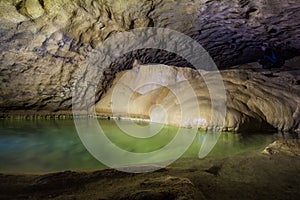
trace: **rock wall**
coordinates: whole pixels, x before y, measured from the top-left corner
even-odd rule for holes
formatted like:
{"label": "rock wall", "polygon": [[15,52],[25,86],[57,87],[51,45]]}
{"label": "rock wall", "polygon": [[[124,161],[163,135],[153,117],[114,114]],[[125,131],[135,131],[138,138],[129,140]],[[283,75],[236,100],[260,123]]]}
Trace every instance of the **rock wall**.
{"label": "rock wall", "polygon": [[[115,33],[141,27],[153,26],[173,29],[184,33],[192,37],[205,47],[213,57],[220,68],[226,67],[255,60],[260,56],[257,46],[264,42],[273,44],[287,57],[299,55],[300,43],[300,2],[296,0],[283,1],[275,0],[235,0],[231,1],[189,0],[128,0],[103,0],[99,1],[89,0],[0,0],[0,112],[5,116],[14,113],[24,114],[69,112],[71,108],[71,93],[74,88],[78,72],[81,68],[83,62],[91,55],[91,51],[100,47],[102,42]],[[108,68],[99,70],[100,81],[97,95],[98,99],[112,82],[117,72],[130,68],[134,58],[138,59],[143,63],[161,63],[179,66],[189,66],[187,62],[167,52],[150,49],[146,49],[130,53],[119,59]]]}
{"label": "rock wall", "polygon": [[[197,71],[186,68],[179,68],[162,65],[157,66],[140,66],[138,70],[132,70],[125,72],[119,73],[113,84],[104,97],[96,105],[95,109],[98,114],[102,116],[127,117],[133,117],[149,119],[154,122],[164,123],[184,127],[196,127],[202,129],[218,128],[216,122],[211,120],[213,112],[220,113],[220,109],[213,108],[211,104],[212,97],[211,92],[207,86],[208,81],[214,84],[217,81],[215,72],[210,72],[202,73],[202,77]],[[226,70],[221,72],[226,90],[226,114],[225,121],[222,128],[226,131],[254,131],[261,130],[300,131],[300,86],[296,81],[297,77],[289,73],[263,73],[245,69],[243,70]],[[188,92],[190,86],[193,90],[197,98],[193,99],[193,95]],[[195,100],[199,108],[199,113],[196,111]],[[222,98],[221,94],[216,96],[215,98]],[[157,79],[157,74],[160,74],[160,79]]]}

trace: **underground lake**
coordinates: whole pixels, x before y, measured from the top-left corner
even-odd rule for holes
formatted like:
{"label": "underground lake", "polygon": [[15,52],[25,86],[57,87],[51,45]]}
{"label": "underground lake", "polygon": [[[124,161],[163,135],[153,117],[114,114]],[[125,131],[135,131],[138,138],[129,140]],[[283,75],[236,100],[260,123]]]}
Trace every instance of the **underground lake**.
{"label": "underground lake", "polygon": [[[29,174],[38,174],[68,170],[83,171],[98,170],[107,168],[106,166],[93,157],[82,143],[75,127],[74,120],[0,120],[0,158],[1,162],[0,169],[0,173]],[[154,151],[168,144],[174,137],[178,131],[178,127],[164,125],[160,131],[155,135],[149,138],[144,139],[135,138],[123,132],[113,120],[103,120],[97,120],[108,138],[115,144],[121,148],[130,152],[143,153]],[[254,152],[261,151],[278,137],[278,134],[267,134],[259,133],[243,134],[224,132],[220,135],[217,143],[207,157],[224,157],[245,152]],[[197,131],[196,135],[192,143],[186,152],[180,158],[177,162],[189,157],[191,162],[198,158],[198,154],[206,134],[202,131]],[[150,129],[156,128],[158,125],[154,123],[142,122],[134,122],[139,126],[144,126]],[[126,125],[130,121],[122,120],[118,122]],[[184,133],[187,134],[196,134],[194,133]]]}

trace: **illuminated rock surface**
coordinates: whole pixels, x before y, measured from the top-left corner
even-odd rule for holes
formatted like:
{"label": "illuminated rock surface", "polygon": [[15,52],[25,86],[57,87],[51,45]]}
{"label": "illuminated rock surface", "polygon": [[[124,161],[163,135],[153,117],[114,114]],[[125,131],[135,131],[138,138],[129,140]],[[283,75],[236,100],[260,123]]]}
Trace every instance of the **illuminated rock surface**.
{"label": "illuminated rock surface", "polygon": [[[176,1],[170,0],[133,0],[127,1],[117,0],[96,1],[88,0],[0,0],[0,111],[3,116],[16,115],[53,114],[70,113],[72,91],[83,62],[89,57],[92,50],[100,47],[102,42],[115,33],[141,27],[153,26],[173,29],[184,33],[196,40],[208,50],[220,68],[256,60],[262,55],[258,47],[265,41],[278,47],[284,57],[291,57],[299,54],[300,44],[299,40],[300,6],[299,1],[279,1],[251,0],[215,1],[201,0],[197,1],[185,0]],[[144,50],[133,52],[118,60],[109,67],[97,70],[100,78],[99,88],[96,95],[98,99],[110,85],[117,72],[130,68],[134,58],[140,59],[142,63],[160,63],[179,66],[189,66],[186,62],[175,56],[162,51]]]}
{"label": "illuminated rock surface", "polygon": [[[139,69],[120,73],[115,80],[112,87],[103,98],[96,106],[96,112],[100,115],[112,115],[112,108],[115,117],[130,117],[147,118],[155,122],[165,123],[178,126],[189,127],[194,126],[195,121],[199,123],[198,127],[204,129],[215,126],[214,122],[210,122],[211,116],[211,98],[207,87],[206,82],[217,82],[215,76],[216,72],[209,72],[203,73],[205,80],[195,71],[190,69],[171,67],[164,65],[152,66],[140,66]],[[286,131],[299,129],[300,117],[300,86],[295,82],[295,78],[292,74],[286,73],[263,73],[246,70],[226,70],[221,72],[225,86],[227,95],[227,111],[224,130],[262,130],[275,128],[279,130]],[[192,94],[187,93],[188,87],[192,87],[199,104],[199,115],[195,110]],[[187,116],[183,115],[182,112],[188,112]],[[161,109],[156,109],[159,104]],[[184,100],[180,101],[183,95]]]}
{"label": "illuminated rock surface", "polygon": [[263,152],[263,153],[272,155],[275,154],[286,154],[294,156],[300,156],[300,140],[298,139],[291,139],[289,140],[277,140],[271,144],[266,147]]}

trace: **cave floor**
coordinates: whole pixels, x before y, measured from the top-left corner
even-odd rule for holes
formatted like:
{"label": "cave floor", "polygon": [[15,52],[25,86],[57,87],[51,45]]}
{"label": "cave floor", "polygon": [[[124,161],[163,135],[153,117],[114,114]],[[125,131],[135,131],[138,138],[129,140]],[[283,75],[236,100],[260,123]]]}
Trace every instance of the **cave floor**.
{"label": "cave floor", "polygon": [[182,159],[174,163],[168,167],[154,172],[141,174],[129,174],[110,169],[98,171],[84,172],[75,172],[69,171],[40,175],[16,175],[0,174],[0,199],[99,199],[189,199],[220,199],[224,200],[229,199],[295,199],[299,199],[300,193],[300,157],[281,153],[270,155],[256,151],[225,157],[206,158],[202,160],[188,159]]}

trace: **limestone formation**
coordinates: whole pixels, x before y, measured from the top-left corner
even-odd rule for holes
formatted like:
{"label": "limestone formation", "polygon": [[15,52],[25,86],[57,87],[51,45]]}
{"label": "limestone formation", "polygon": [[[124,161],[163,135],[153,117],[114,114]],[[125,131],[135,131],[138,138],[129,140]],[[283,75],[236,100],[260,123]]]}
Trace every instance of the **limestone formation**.
{"label": "limestone formation", "polygon": [[275,141],[271,144],[266,147],[263,151],[264,154],[272,155],[277,154],[286,154],[292,156],[300,156],[300,140],[298,139],[290,139],[286,140],[277,140]]}
{"label": "limestone formation", "polygon": [[20,9],[19,8],[20,13],[26,16],[27,16],[32,19],[37,19],[37,18],[42,16],[44,13],[43,5],[41,5],[39,0],[24,0],[19,3]]}
{"label": "limestone formation", "polygon": [[[141,27],[157,27],[173,29],[186,34],[196,40],[208,50],[220,68],[256,60],[261,56],[258,46],[265,42],[272,44],[281,52],[283,57],[292,57],[299,54],[300,44],[299,40],[300,10],[300,4],[298,0],[281,1],[249,0],[218,1],[202,0],[150,0],[105,0],[99,1],[83,0],[0,0],[0,112],[2,117],[21,115],[71,114],[72,98],[72,92],[75,88],[79,72],[87,59],[94,56],[93,50],[98,49],[105,40],[118,32],[122,32]],[[99,69],[96,73],[101,77],[96,95],[97,102],[111,84],[117,72],[131,68],[134,59],[138,59],[142,63],[160,63],[184,67],[191,66],[185,60],[173,54],[159,50],[147,49],[129,53],[118,59],[108,67]]]}
{"label": "limestone formation", "polygon": [[[216,82],[216,72],[209,72],[198,74],[197,71],[186,68],[177,68],[164,65],[152,66],[145,66],[141,65],[138,71],[131,70],[126,72],[119,73],[112,86],[107,93],[96,105],[96,111],[99,115],[106,116],[147,118],[154,122],[165,123],[178,126],[187,127],[193,127],[196,121],[199,129],[207,129],[215,126],[215,122],[211,121],[212,113],[221,111],[212,109],[211,102],[211,95],[207,86],[208,82]],[[225,122],[223,130],[236,131],[271,130],[276,129],[282,131],[300,130],[300,88],[291,74],[266,74],[245,69],[243,70],[226,70],[221,72],[222,77],[225,85],[227,97],[227,109]],[[192,93],[188,93],[189,87],[193,88],[197,99],[193,99]],[[196,108],[193,101],[198,101],[199,109],[199,113],[195,112]],[[183,115],[185,111],[189,115]]]}

